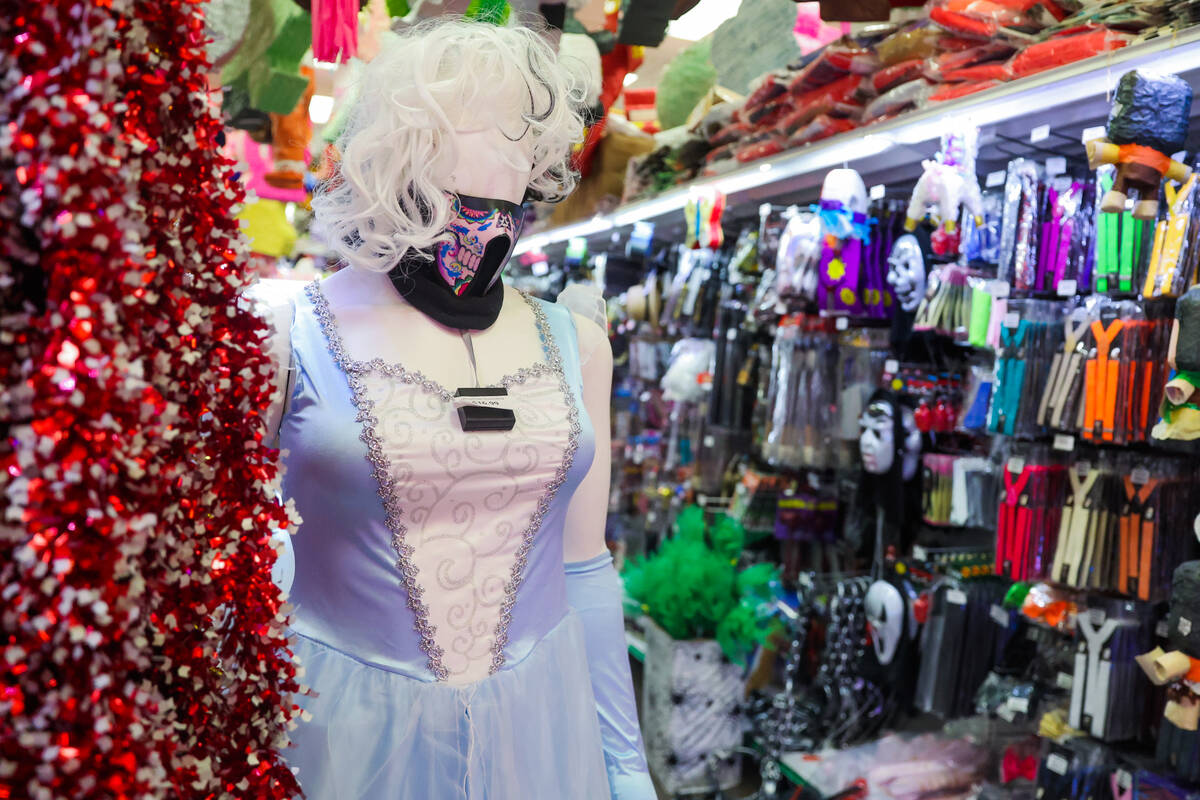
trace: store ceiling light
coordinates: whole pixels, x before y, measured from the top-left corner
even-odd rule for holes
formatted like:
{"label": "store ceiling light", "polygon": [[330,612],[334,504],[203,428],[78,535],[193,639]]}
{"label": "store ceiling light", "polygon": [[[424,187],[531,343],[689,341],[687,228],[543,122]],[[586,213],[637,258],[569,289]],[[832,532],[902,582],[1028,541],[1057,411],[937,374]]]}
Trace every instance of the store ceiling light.
{"label": "store ceiling light", "polygon": [[334,98],[330,96],[317,94],[312,97],[309,106],[309,115],[310,119],[313,124],[325,124],[330,118],[334,104]]}
{"label": "store ceiling light", "polygon": [[701,0],[693,8],[678,19],[668,23],[667,36],[689,41],[698,41],[714,31],[724,22],[737,14],[742,0]]}

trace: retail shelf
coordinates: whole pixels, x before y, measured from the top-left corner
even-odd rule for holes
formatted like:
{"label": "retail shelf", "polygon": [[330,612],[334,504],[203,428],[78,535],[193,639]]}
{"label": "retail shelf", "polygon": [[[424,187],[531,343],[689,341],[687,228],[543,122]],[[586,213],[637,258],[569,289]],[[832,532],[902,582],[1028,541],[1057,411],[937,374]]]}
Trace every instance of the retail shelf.
{"label": "retail shelf", "polygon": [[[681,213],[692,190],[714,186],[726,194],[729,205],[765,202],[818,185],[827,169],[845,164],[875,178],[868,183],[877,183],[891,176],[907,180],[919,173],[921,160],[929,157],[948,119],[966,117],[981,128],[981,147],[1000,137],[1029,140],[1030,129],[1044,123],[1061,130],[1072,130],[1076,136],[1085,126],[1103,121],[1109,108],[1109,96],[1121,74],[1130,69],[1153,67],[1185,76],[1195,85],[1200,84],[1200,26],[1169,36],[1163,36],[924,109],[755,162],[719,176],[697,180],[649,199],[620,206],[613,212],[526,236],[517,244],[516,253],[541,250],[577,237],[596,237],[640,221],[661,222],[672,218],[682,225]],[[1200,114],[1199,102],[1193,106],[1193,115]]]}
{"label": "retail shelf", "polygon": [[646,649],[646,642],[644,637],[630,631],[626,631],[626,637],[628,649],[630,656],[639,662],[644,664]]}
{"label": "retail shelf", "polygon": [[813,782],[811,777],[822,762],[818,759],[813,759],[807,754],[799,752],[784,753],[777,761],[784,776],[793,783],[810,787],[823,796],[832,793]]}

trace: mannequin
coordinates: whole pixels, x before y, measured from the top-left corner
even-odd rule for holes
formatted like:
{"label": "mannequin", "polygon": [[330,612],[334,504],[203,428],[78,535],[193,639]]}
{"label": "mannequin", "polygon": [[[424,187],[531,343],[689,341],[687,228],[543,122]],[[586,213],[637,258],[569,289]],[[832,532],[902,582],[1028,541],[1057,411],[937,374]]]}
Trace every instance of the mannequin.
{"label": "mannequin", "polygon": [[[275,310],[279,400],[272,419],[287,466],[284,489],[304,520],[295,538],[294,643],[316,696],[297,699],[314,719],[294,732],[290,757],[308,797],[481,800],[570,796],[653,799],[638,728],[620,610],[621,589],[603,538],[609,475],[608,411],[612,362],[605,331],[595,322],[504,287],[501,270],[520,232],[519,204],[531,194],[552,201],[573,188],[566,156],[582,128],[576,108],[583,95],[540,37],[526,29],[452,20],[422,23],[387,43],[365,69],[360,97],[338,147],[341,159],[313,199],[317,223],[348,266]],[[481,404],[512,411],[508,427],[470,430],[457,412]],[[492,390],[486,401],[455,396],[481,387]]]}

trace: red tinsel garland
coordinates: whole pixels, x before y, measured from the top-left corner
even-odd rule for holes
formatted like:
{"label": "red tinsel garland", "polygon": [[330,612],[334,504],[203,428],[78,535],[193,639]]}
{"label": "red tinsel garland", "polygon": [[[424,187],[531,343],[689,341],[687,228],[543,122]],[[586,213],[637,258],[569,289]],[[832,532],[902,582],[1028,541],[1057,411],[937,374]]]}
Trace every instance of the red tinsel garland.
{"label": "red tinsel garland", "polygon": [[0,425],[6,432],[0,463],[0,797],[195,797],[294,798],[299,787],[279,755],[297,711],[290,697],[299,687],[284,633],[288,608],[270,579],[272,530],[291,527],[290,513],[273,499],[278,480],[274,452],[265,446],[263,414],[270,400],[272,366],[260,350],[267,328],[238,294],[251,279],[231,207],[242,199],[228,164],[216,152],[223,132],[207,84],[199,0],[0,0],[0,212]]}

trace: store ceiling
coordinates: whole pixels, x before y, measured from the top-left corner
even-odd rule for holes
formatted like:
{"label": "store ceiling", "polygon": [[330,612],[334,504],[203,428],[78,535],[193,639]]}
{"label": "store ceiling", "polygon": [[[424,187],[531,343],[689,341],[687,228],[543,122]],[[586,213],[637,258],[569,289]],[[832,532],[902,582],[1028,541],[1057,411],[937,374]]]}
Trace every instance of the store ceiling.
{"label": "store ceiling", "polygon": [[[646,48],[644,64],[637,71],[638,81],[631,85],[639,89],[656,87],[665,68],[677,55],[694,42],[669,36],[657,48]],[[588,0],[587,4],[576,12],[576,17],[587,30],[594,31],[604,27],[604,0]],[[702,6],[696,12],[703,13],[706,8],[711,9],[721,6],[735,10],[739,3],[735,0],[703,0],[699,3],[690,2],[690,6]]]}

